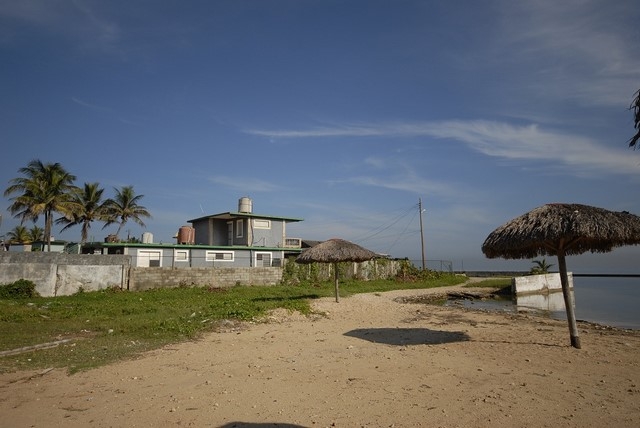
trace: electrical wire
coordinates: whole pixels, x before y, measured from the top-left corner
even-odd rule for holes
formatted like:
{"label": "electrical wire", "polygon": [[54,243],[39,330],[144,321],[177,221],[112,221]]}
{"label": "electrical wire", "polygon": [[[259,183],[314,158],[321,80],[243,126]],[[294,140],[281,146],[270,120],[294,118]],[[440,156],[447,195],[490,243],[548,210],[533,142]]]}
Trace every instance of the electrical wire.
{"label": "electrical wire", "polygon": [[[360,242],[364,242],[374,237],[387,230],[396,224],[401,220],[414,211],[417,206],[416,203],[409,208],[404,211],[398,216],[395,218],[387,225],[384,224],[374,229],[367,235],[354,239],[355,241]],[[414,216],[415,218],[415,211]]]}

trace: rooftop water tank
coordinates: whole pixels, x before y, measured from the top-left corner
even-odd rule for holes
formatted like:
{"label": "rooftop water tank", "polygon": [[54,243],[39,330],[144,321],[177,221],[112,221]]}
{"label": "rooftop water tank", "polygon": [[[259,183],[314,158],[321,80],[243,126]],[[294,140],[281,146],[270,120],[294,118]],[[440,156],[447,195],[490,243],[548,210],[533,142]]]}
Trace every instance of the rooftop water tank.
{"label": "rooftop water tank", "polygon": [[179,228],[177,239],[177,243],[181,245],[187,245],[191,244],[191,245],[195,243],[195,229],[190,226],[183,226]]}
{"label": "rooftop water tank", "polygon": [[252,200],[248,197],[243,197],[239,199],[238,206],[238,211],[242,213],[252,213]]}
{"label": "rooftop water tank", "polygon": [[146,244],[150,244],[153,243],[153,234],[149,232],[144,232],[142,235],[142,243]]}

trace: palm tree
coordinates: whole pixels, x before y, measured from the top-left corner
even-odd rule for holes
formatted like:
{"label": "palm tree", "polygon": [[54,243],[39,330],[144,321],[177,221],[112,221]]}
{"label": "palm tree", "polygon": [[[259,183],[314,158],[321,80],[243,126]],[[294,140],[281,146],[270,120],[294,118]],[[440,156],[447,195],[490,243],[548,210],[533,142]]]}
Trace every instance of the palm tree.
{"label": "palm tree", "polygon": [[123,226],[128,220],[132,220],[143,228],[145,225],[141,218],[150,218],[151,215],[144,206],[137,204],[145,195],[136,195],[133,186],[125,186],[120,189],[114,188],[116,194],[114,199],[108,199],[105,203],[106,223],[103,229],[114,223],[120,223],[115,236],[118,236]]}
{"label": "palm tree", "polygon": [[530,269],[530,274],[535,275],[543,274],[547,274],[549,273],[549,269],[553,266],[553,264],[549,264],[547,263],[545,258],[544,257],[541,261],[539,260],[533,260],[532,263],[537,265]]}
{"label": "palm tree", "polygon": [[104,189],[99,187],[99,183],[85,183],[81,192],[74,194],[73,199],[78,206],[78,210],[56,220],[55,224],[65,225],[60,231],[64,231],[76,225],[82,225],[81,234],[81,244],[87,241],[90,227],[92,222],[97,221],[105,221],[105,217],[106,213],[105,206],[106,201],[101,200]]}
{"label": "palm tree", "polygon": [[35,224],[31,229],[28,230],[29,241],[33,242],[42,241],[44,236],[44,230]]}
{"label": "palm tree", "polygon": [[22,225],[18,225],[8,232],[7,236],[9,244],[27,244],[32,242],[29,231],[27,228]]}
{"label": "palm tree", "polygon": [[640,89],[635,92],[635,97],[630,106],[629,109],[634,111],[634,127],[637,131],[635,135],[629,140],[629,147],[636,147],[636,145],[640,139]]}
{"label": "palm tree", "polygon": [[44,234],[48,244],[48,252],[51,248],[51,235],[54,211],[66,216],[77,210],[77,205],[73,200],[73,194],[79,190],[73,183],[77,177],[67,172],[59,163],[51,163],[45,164],[38,160],[33,160],[28,165],[18,170],[23,176],[11,180],[10,185],[4,192],[5,197],[15,193],[21,193],[10,199],[14,202],[8,209],[16,217],[20,217],[23,224],[26,220],[37,221],[40,215],[44,215],[45,221]]}

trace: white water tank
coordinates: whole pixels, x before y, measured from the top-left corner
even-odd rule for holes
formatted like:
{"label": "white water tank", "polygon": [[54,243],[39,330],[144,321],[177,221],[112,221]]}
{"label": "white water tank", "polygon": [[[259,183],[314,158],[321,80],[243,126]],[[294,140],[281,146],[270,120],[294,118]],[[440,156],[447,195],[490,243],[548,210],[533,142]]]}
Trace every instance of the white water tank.
{"label": "white water tank", "polygon": [[238,211],[242,213],[252,213],[252,200],[248,197],[243,197],[239,199],[238,206]]}
{"label": "white water tank", "polygon": [[142,235],[142,243],[146,244],[150,244],[153,243],[153,234],[149,232],[144,232]]}

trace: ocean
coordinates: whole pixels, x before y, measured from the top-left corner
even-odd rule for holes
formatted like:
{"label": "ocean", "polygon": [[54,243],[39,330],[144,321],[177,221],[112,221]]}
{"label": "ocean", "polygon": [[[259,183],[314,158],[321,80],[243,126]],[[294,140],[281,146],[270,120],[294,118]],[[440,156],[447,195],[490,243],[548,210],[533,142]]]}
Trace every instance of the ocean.
{"label": "ocean", "polygon": [[[640,278],[598,277],[574,277],[574,291],[576,319],[584,320],[601,324],[623,328],[640,329]],[[561,314],[552,315],[561,319],[566,319],[563,305]]]}
{"label": "ocean", "polygon": [[[614,327],[633,329],[640,329],[640,278],[612,277],[573,277],[576,319]],[[555,292],[548,295],[532,295],[520,297],[515,301],[511,300],[501,301],[466,301],[462,303],[466,307],[488,310],[509,311],[522,311],[531,310],[543,316],[566,320],[566,314],[562,292]]]}

